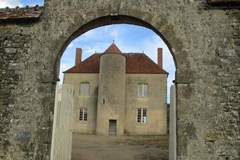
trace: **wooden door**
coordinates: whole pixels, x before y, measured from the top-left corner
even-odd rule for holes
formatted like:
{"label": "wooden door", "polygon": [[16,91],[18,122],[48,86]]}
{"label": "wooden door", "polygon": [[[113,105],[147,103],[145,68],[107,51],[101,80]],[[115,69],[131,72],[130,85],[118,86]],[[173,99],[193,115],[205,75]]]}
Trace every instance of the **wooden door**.
{"label": "wooden door", "polygon": [[112,136],[116,136],[117,134],[117,120],[109,120],[109,135]]}

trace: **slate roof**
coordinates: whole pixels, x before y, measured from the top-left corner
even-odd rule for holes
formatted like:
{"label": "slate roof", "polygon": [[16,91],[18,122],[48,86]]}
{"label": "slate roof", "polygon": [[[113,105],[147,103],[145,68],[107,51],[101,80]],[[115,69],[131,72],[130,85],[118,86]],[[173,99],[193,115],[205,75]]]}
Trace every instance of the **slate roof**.
{"label": "slate roof", "polygon": [[118,47],[114,44],[113,44],[103,53],[96,53],[92,55],[83,61],[79,64],[63,72],[64,73],[99,73],[100,59],[100,57],[104,54],[120,54],[126,57],[126,73],[131,74],[169,74],[164,70],[157,64],[153,61],[146,55],[142,53],[122,53]]}

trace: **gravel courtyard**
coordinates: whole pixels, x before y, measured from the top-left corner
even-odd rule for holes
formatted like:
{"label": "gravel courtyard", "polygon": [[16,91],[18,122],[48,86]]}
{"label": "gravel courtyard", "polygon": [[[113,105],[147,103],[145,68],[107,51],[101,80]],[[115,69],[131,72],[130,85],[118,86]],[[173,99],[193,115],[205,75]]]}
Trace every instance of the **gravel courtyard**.
{"label": "gravel courtyard", "polygon": [[87,135],[73,134],[72,155],[72,160],[168,160],[168,136],[129,136],[113,137],[105,136]]}

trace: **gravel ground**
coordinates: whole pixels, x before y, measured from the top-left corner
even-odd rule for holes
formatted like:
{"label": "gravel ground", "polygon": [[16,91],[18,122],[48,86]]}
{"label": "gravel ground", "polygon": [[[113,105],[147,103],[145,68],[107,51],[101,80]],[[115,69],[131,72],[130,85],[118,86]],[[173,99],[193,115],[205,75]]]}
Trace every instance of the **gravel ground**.
{"label": "gravel ground", "polygon": [[168,160],[168,136],[129,136],[113,137],[105,136],[87,135],[73,134],[72,160]]}

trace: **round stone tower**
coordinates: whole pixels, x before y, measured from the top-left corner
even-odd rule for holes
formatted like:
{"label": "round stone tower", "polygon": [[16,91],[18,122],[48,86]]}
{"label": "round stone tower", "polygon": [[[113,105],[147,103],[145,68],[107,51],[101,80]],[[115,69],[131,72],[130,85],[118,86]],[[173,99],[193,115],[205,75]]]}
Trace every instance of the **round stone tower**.
{"label": "round stone tower", "polygon": [[100,59],[99,83],[98,95],[97,118],[97,127],[96,132],[100,135],[124,135],[125,104],[125,100],[126,70],[126,58],[121,52],[115,44],[113,43],[103,54]]}

